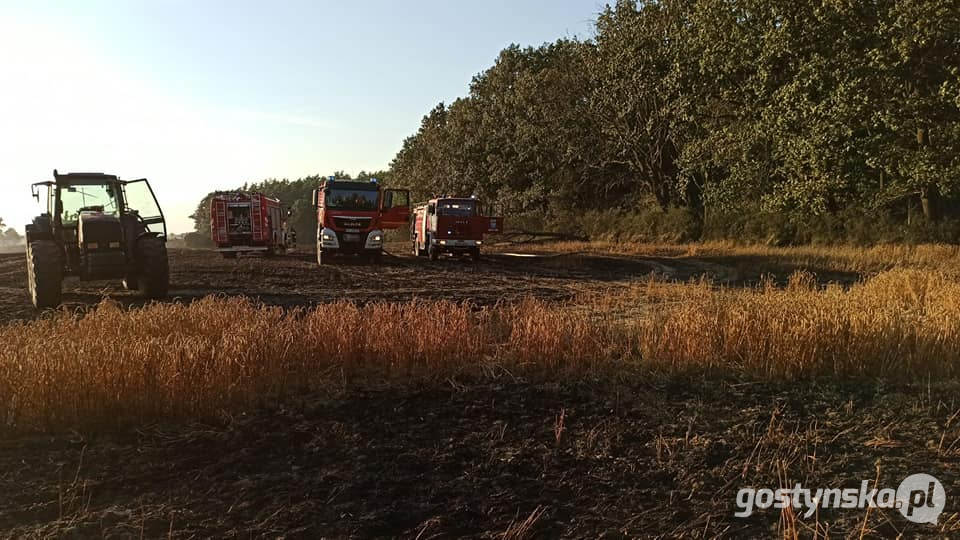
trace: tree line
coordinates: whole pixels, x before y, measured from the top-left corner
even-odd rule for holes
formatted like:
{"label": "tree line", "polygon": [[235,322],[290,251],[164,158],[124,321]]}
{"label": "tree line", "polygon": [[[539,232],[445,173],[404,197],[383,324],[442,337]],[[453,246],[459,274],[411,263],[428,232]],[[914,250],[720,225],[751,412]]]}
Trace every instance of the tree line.
{"label": "tree line", "polygon": [[539,47],[507,47],[491,67],[473,78],[467,96],[431,109],[391,163],[394,182],[422,193],[473,193],[496,202],[509,214],[533,213],[560,216],[592,211],[681,213],[692,235],[742,235],[751,225],[774,230],[788,241],[804,240],[804,231],[817,229],[841,235],[855,223],[868,227],[879,222],[936,228],[943,218],[956,215],[960,161],[960,5],[956,0],[885,0],[796,2],[792,0],[621,1],[599,13],[593,40],[562,39]]}
{"label": "tree line", "polygon": [[[599,234],[626,226],[669,234],[676,240],[716,236],[794,242],[859,238],[865,240],[960,240],[960,4],[960,0],[878,0],[798,2],[794,0],[621,0],[599,12],[591,40],[565,38],[537,47],[510,46],[502,50],[491,67],[473,77],[466,96],[428,111],[416,132],[404,140],[388,171],[374,173],[392,186],[412,189],[415,201],[439,194],[478,195],[516,224],[532,218],[551,228],[581,228]],[[268,180],[247,186],[292,203],[296,228],[313,229],[315,217],[308,203],[319,176],[293,180]],[[206,198],[196,212],[197,231],[208,232]]]}
{"label": "tree line", "polygon": [[12,227],[7,227],[7,226],[2,217],[0,217],[0,247],[5,246],[16,246],[22,244],[24,241],[23,237]]}

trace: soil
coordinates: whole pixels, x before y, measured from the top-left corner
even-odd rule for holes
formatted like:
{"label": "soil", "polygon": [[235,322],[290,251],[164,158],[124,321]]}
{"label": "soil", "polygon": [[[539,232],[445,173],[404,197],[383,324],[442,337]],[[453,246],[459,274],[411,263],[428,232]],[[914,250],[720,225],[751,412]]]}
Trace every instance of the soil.
{"label": "soil", "polygon": [[[313,394],[239,413],[212,425],[146,425],[135,431],[106,434],[62,433],[0,441],[0,537],[102,537],[477,538],[768,537],[782,535],[793,514],[773,509],[757,510],[749,517],[734,517],[739,488],[859,487],[862,480],[893,489],[910,473],[935,475],[947,491],[947,506],[936,525],[911,523],[896,510],[824,510],[795,522],[799,535],[945,537],[960,533],[956,486],[960,484],[960,402],[955,383],[892,386],[881,382],[759,382],[627,374],[619,381],[488,379],[406,384]],[[540,253],[494,253],[477,262],[450,258],[432,263],[405,255],[385,257],[380,265],[344,260],[318,268],[310,252],[271,259],[224,260],[207,251],[171,250],[171,301],[187,301],[214,293],[249,296],[277,306],[303,306],[343,299],[359,302],[441,298],[486,305],[528,296],[560,301],[591,287],[609,287],[654,273],[682,281],[706,274],[732,287],[756,281],[764,262]],[[23,254],[0,255],[0,323],[28,320],[39,316],[28,304]],[[113,283],[73,283],[65,285],[66,309],[86,310],[106,296],[134,307],[142,302]],[[794,269],[771,266],[780,280]],[[852,280],[857,277],[828,274],[824,279]]]}
{"label": "soil", "polygon": [[895,487],[910,473],[934,474],[947,490],[947,507],[936,526],[910,523],[896,510],[822,510],[797,526],[802,537],[811,537],[814,526],[834,537],[946,536],[957,532],[958,448],[949,448],[958,436],[956,392],[862,385],[743,384],[730,381],[656,381],[617,385],[584,381],[561,384],[512,380],[456,383],[448,386],[372,388],[343,395],[312,396],[231,418],[224,425],[146,426],[136,432],[95,437],[75,434],[0,442],[0,527],[9,537],[101,537],[478,538],[771,537],[780,534],[781,510],[758,510],[751,517],[734,517],[740,487],[859,487],[863,479],[878,487]]}
{"label": "soil", "polygon": [[[719,284],[741,286],[755,284],[763,274],[783,283],[796,268],[774,265],[775,261],[741,260],[736,257],[709,259],[685,257],[639,257],[572,253],[560,254],[515,248],[486,254],[476,264],[468,258],[445,257],[435,262],[407,255],[405,244],[395,244],[379,263],[368,263],[354,257],[337,258],[331,264],[317,265],[314,253],[303,251],[276,258],[252,256],[228,260],[209,250],[169,249],[171,277],[170,301],[190,301],[212,294],[247,296],[271,305],[302,306],[341,300],[363,303],[374,301],[405,301],[413,299],[444,299],[486,305],[528,297],[550,300],[568,299],[577,292],[592,288],[614,287],[625,281],[647,278],[650,274],[681,281],[707,276]],[[36,318],[39,314],[29,304],[23,253],[0,254],[0,323]],[[123,290],[118,281],[83,282],[69,277],[64,283],[63,308],[84,311],[107,297],[131,306],[143,305],[136,293]],[[821,281],[853,282],[860,276],[821,271]]]}

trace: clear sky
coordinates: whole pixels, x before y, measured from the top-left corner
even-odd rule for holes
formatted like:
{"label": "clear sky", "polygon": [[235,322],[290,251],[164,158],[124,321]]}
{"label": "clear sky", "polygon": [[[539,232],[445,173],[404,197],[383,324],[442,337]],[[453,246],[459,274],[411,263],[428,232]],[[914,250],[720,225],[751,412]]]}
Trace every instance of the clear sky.
{"label": "clear sky", "polygon": [[0,0],[0,217],[22,232],[24,224],[40,210],[29,194],[28,183],[50,179],[52,170],[109,172],[125,178],[150,178],[173,232],[192,230],[188,216],[205,192],[270,177],[291,178],[343,169],[350,173],[386,168],[405,138],[417,130],[421,117],[436,104],[465,94],[471,77],[490,66],[500,50],[511,43],[534,46],[566,36],[591,37],[593,20],[604,4],[596,0],[390,1],[145,0],[56,2]]}

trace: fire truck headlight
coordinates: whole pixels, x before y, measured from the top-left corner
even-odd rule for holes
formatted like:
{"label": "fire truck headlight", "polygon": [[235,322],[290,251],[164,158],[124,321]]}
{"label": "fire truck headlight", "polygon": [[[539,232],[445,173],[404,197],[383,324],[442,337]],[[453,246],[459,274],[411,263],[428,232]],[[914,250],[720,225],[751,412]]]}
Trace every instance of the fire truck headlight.
{"label": "fire truck headlight", "polygon": [[333,236],[325,233],[322,235],[322,239],[325,240],[333,240],[334,238]]}
{"label": "fire truck headlight", "polygon": [[442,245],[446,245],[446,240],[441,240],[438,242]]}
{"label": "fire truck headlight", "polygon": [[380,235],[375,235],[372,237],[372,241],[377,242],[383,241],[382,240],[382,236]]}
{"label": "fire truck headlight", "polygon": [[477,240],[476,243],[476,245],[482,245],[483,242],[479,240]]}

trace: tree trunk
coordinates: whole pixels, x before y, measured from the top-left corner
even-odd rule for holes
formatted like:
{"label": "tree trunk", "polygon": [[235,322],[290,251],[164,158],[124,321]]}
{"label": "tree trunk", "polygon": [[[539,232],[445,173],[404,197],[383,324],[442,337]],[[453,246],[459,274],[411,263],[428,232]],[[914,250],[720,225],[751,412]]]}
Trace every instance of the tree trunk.
{"label": "tree trunk", "polygon": [[924,216],[929,222],[938,222],[940,217],[939,208],[939,191],[935,185],[928,185],[923,188],[920,193],[923,212]]}
{"label": "tree trunk", "polygon": [[[931,222],[935,222],[939,220],[939,191],[935,185],[928,184],[922,188],[920,194],[922,207],[925,218]],[[929,138],[927,130],[922,127],[918,127],[917,132],[917,139],[919,150],[922,152],[929,147]]]}

